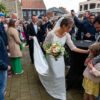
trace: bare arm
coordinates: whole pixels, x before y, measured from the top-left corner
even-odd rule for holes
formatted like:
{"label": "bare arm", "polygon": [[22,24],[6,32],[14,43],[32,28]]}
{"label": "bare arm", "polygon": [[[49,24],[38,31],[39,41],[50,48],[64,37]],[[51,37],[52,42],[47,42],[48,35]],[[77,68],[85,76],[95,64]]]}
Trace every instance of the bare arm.
{"label": "bare arm", "polygon": [[76,47],[76,48],[71,51],[74,51],[75,52],[88,54],[89,50],[86,50],[80,49]]}
{"label": "bare arm", "polygon": [[71,35],[70,37],[69,33],[67,33],[67,42],[66,40],[67,44],[71,50],[72,51],[80,53],[83,53],[88,54],[89,50],[86,50],[80,49],[76,47],[71,39]]}

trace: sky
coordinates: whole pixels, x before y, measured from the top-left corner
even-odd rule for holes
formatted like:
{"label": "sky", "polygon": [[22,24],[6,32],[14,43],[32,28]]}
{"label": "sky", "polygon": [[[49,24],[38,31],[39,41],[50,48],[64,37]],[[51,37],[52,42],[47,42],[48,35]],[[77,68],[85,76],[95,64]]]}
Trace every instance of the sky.
{"label": "sky", "polygon": [[44,2],[46,6],[47,9],[53,7],[64,7],[68,10],[72,10],[73,9],[77,12],[79,9],[79,2],[87,1],[85,0],[44,0]]}

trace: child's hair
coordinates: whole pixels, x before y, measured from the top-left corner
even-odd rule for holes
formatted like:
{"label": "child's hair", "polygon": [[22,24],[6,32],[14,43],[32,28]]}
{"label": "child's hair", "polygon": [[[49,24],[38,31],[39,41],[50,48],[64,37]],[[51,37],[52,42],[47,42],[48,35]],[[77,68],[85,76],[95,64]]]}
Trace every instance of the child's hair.
{"label": "child's hair", "polygon": [[100,43],[98,42],[96,43],[95,43],[90,46],[89,45],[89,50],[94,53],[93,54],[92,56],[95,57],[99,55],[100,55]]}

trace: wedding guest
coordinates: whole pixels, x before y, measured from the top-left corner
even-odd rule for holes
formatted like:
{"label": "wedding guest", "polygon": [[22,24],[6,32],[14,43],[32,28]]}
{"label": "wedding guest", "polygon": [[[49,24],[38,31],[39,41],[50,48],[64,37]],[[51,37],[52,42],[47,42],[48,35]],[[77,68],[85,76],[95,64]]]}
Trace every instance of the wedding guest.
{"label": "wedding guest", "polygon": [[12,18],[9,22],[8,27],[8,32],[7,30],[8,36],[8,43],[10,55],[11,60],[12,70],[14,74],[22,74],[23,72],[22,64],[21,61],[22,53],[20,48],[21,44],[20,38],[19,37],[19,33],[16,29],[15,26],[15,22]]}
{"label": "wedding guest", "polygon": [[2,38],[6,47],[7,47],[8,43],[8,40],[6,32],[4,27],[5,15],[2,13],[0,13],[0,35]]}
{"label": "wedding guest", "polygon": [[7,51],[6,47],[2,38],[1,37],[0,35],[0,100],[4,100],[4,96],[7,82],[7,69],[9,69],[10,68],[9,63]]}
{"label": "wedding guest", "polygon": [[85,11],[85,13],[83,15],[83,20],[88,20],[89,17],[91,13],[90,11]]}
{"label": "wedding guest", "polygon": [[77,34],[76,32],[76,38],[79,39],[88,40],[95,41],[95,36],[96,30],[94,26],[94,23],[93,23],[95,19],[95,15],[91,13],[88,18],[86,21],[86,19],[81,22],[75,15],[75,12],[72,12],[72,15],[74,19],[76,27],[79,29],[78,32]]}
{"label": "wedding guest", "polygon": [[[100,15],[99,15],[95,18],[94,25],[95,27],[97,32],[100,33]],[[99,34],[96,40],[96,42],[100,42],[100,36]],[[100,96],[96,99],[99,100],[100,100]]]}
{"label": "wedding guest", "polygon": [[29,43],[28,42],[28,35],[27,30],[28,22],[24,22],[23,25],[24,34],[25,34],[26,45],[27,47]]}
{"label": "wedding guest", "polygon": [[44,40],[47,34],[52,28],[53,27],[50,21],[49,21],[47,16],[46,15],[42,17],[42,22],[43,20],[41,28],[43,32]]}
{"label": "wedding guest", "polygon": [[[96,40],[96,42],[100,42],[100,34],[99,36],[100,30],[100,15],[99,15],[95,18],[94,23],[94,28],[95,26],[97,33],[98,31],[98,36]],[[100,60],[100,55],[94,58],[94,65],[98,62],[99,64]],[[99,100],[100,100],[100,96],[96,99]]]}
{"label": "wedding guest", "polygon": [[28,43],[29,41],[29,51],[32,65],[33,63],[34,65],[33,53],[34,49],[33,48],[33,37],[36,36],[38,40],[39,43],[41,44],[43,41],[43,34],[41,28],[37,25],[38,19],[39,18],[35,15],[32,16],[32,21],[27,27],[28,39],[29,39]]}
{"label": "wedding guest", "polygon": [[99,95],[99,91],[100,77],[100,43],[97,42],[95,43],[89,47],[89,51],[90,49],[89,55],[85,62],[86,67],[87,66],[83,74],[84,77],[83,82],[83,87],[85,91],[84,98],[84,100],[96,100],[96,97],[100,96]]}
{"label": "wedding guest", "polygon": [[[95,27],[97,32],[100,33],[100,15],[99,15],[95,18],[94,23],[94,27]],[[100,36],[99,34],[96,41],[99,42],[100,42]]]}

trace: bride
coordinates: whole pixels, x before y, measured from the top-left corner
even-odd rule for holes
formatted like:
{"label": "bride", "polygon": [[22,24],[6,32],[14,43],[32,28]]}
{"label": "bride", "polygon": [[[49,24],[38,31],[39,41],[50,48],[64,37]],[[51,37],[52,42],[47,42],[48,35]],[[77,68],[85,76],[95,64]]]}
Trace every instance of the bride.
{"label": "bride", "polygon": [[[56,99],[65,100],[66,100],[66,93],[65,78],[65,68],[64,57],[62,56],[57,59],[59,60],[55,60],[51,55],[48,55],[47,58],[47,60],[49,67],[48,75],[47,76],[39,75],[41,81],[47,92]],[[64,47],[65,43],[67,43],[67,44],[71,50],[76,52],[83,53],[88,53],[88,50],[83,50],[76,47],[71,39],[71,37],[69,33],[71,30],[74,23],[73,19],[69,16],[65,17],[63,17],[59,19],[54,28],[51,32],[48,33],[46,38],[44,42],[44,46],[45,45],[49,43],[51,43],[60,42]]]}

